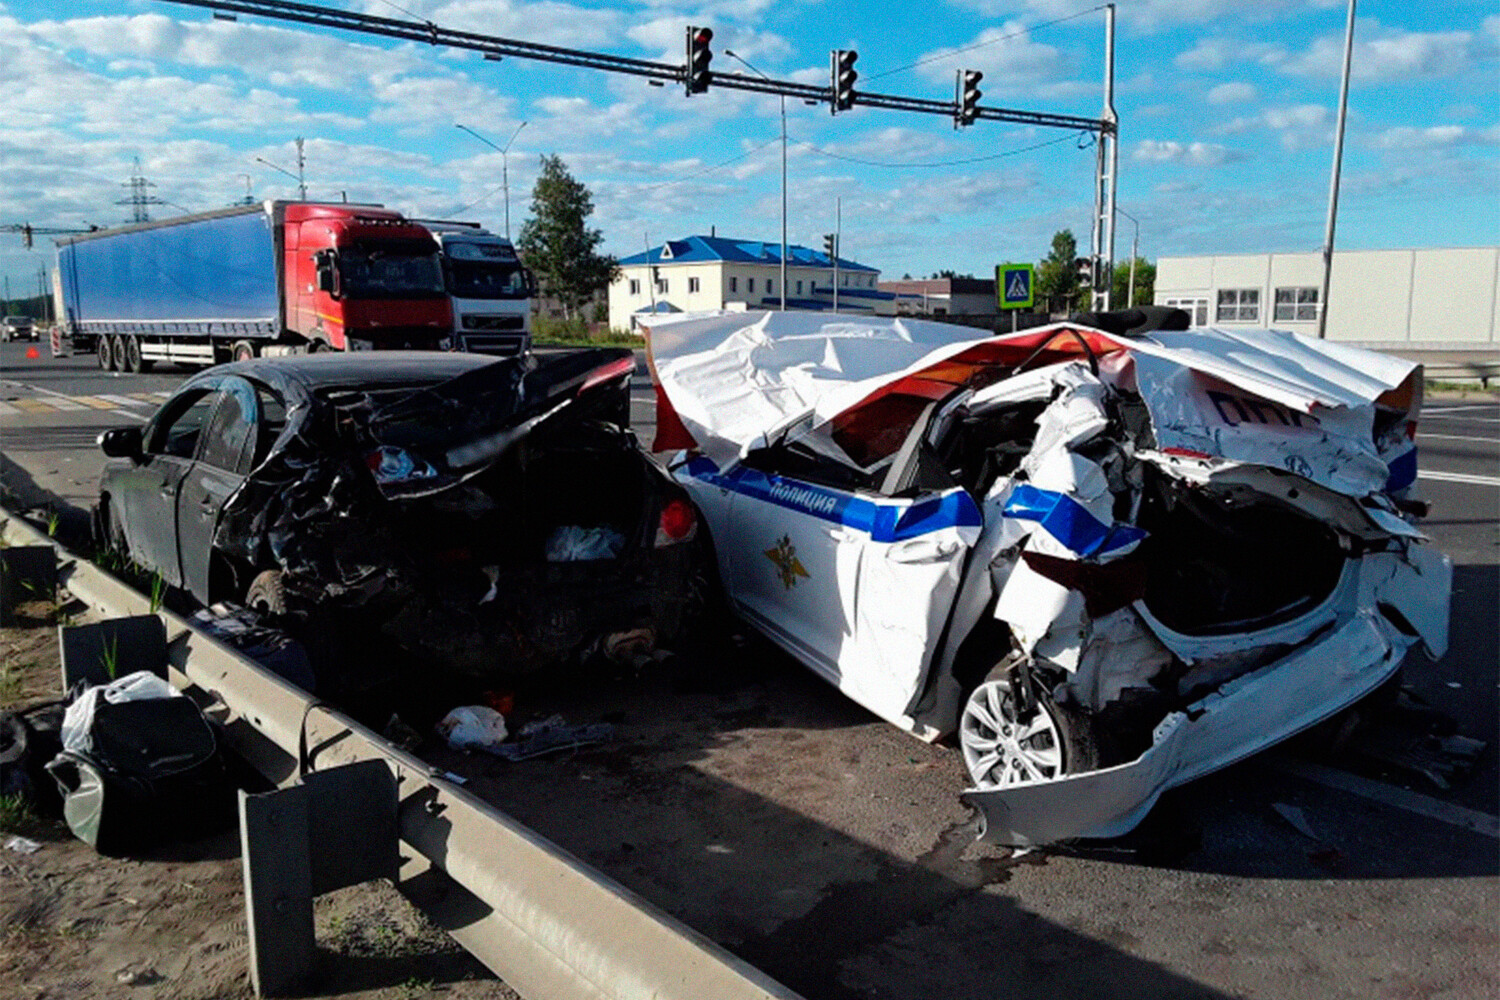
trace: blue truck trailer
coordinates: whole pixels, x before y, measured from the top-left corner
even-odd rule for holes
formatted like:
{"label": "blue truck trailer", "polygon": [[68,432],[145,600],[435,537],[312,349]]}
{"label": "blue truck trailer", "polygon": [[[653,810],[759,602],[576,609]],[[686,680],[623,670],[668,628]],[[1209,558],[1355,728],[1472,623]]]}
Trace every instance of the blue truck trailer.
{"label": "blue truck trailer", "polygon": [[433,348],[446,345],[452,330],[452,315],[433,238],[424,228],[380,206],[270,201],[59,239],[56,290],[59,325],[72,351],[97,352],[101,368],[138,372],[158,361],[204,364],[265,354],[398,347]]}

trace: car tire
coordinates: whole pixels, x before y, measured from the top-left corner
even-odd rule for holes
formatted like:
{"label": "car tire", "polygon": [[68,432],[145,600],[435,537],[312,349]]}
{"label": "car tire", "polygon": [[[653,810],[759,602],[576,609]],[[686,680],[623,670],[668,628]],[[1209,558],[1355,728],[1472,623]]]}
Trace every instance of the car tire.
{"label": "car tire", "polygon": [[958,740],[973,786],[986,791],[1093,770],[1099,766],[1099,746],[1092,717],[1070,706],[1058,704],[1041,684],[1034,685],[1038,709],[1028,724],[1018,723],[1011,682],[1009,663],[996,667],[969,695],[960,714]]}
{"label": "car tire", "polygon": [[141,347],[139,338],[135,336],[125,336],[121,342],[123,357],[121,365],[122,370],[131,373],[138,373],[142,371]]}
{"label": "car tire", "polygon": [[284,616],[287,612],[287,607],[281,570],[265,570],[258,574],[251,582],[246,592],[245,603],[248,608],[261,614],[272,617]]}
{"label": "car tire", "polygon": [[112,370],[113,362],[112,351],[113,345],[110,337],[102,335],[97,338],[96,345],[96,353],[99,369],[106,371]]}

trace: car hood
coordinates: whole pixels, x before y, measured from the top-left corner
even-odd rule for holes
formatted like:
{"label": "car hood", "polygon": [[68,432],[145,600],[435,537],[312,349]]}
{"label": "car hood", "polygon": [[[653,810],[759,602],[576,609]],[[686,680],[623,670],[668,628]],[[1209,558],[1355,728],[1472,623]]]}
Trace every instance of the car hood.
{"label": "car hood", "polygon": [[1386,485],[1388,471],[1372,440],[1376,404],[1413,414],[1419,401],[1420,366],[1397,358],[1283,331],[1206,328],[1125,336],[1066,321],[1009,335],[978,335],[973,328],[902,318],[831,318],[815,314],[738,312],[653,319],[647,330],[649,359],[658,387],[658,449],[695,446],[722,468],[794,426],[821,427],[905,381],[956,381],[986,366],[1027,367],[1092,355],[1091,361],[1131,367],[1127,375],[1148,405],[1159,448],[1166,454],[1199,456],[1286,468],[1346,495],[1363,496]]}

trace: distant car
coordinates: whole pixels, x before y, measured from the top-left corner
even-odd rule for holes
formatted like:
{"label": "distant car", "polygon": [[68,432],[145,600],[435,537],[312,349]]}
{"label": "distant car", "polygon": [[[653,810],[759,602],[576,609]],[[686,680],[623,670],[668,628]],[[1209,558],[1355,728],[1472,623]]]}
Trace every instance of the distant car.
{"label": "distant car", "polygon": [[187,380],[144,426],[107,430],[98,443],[112,460],[102,474],[95,530],[139,565],[206,603],[228,599],[305,626],[340,614],[461,672],[481,677],[524,672],[579,655],[602,637],[621,636],[638,656],[669,643],[680,628],[698,561],[697,514],[680,486],[640,448],[628,428],[629,384],[635,362],[629,350],[591,350],[539,358],[495,359],[465,354],[397,351],[268,358],[217,366]]}
{"label": "distant car", "polygon": [[705,516],[726,597],[736,612],[863,707],[926,740],[956,733],[988,839],[1018,845],[1128,833],[1164,790],[1236,761],[1331,716],[1390,680],[1413,644],[1439,657],[1447,646],[1451,564],[1416,528],[1414,433],[1421,400],[1421,368],[1392,358],[1277,331],[1186,329],[1186,314],[1158,310],[1093,317],[1000,337],[923,321],[786,313],[734,314],[653,322],[648,339],[658,386],[658,447],[686,447],[672,467]]}
{"label": "distant car", "polygon": [[9,341],[19,339],[37,340],[38,333],[31,317],[12,315],[0,319],[0,340]]}

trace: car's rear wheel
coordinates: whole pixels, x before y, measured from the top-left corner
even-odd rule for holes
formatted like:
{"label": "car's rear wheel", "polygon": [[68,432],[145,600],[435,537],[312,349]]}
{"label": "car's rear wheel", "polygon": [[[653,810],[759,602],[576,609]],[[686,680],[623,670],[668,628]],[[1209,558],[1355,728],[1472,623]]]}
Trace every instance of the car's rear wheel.
{"label": "car's rear wheel", "polygon": [[281,616],[286,614],[287,608],[281,570],[265,570],[258,574],[251,582],[247,591],[245,601],[247,607],[263,615],[272,616]]}
{"label": "car's rear wheel", "polygon": [[1008,664],[995,668],[970,694],[961,713],[959,729],[960,747],[973,784],[980,789],[997,789],[1096,769],[1100,761],[1092,720],[1081,711],[1057,703],[1040,684],[1034,685],[1037,704],[1029,719],[1021,721]]}

